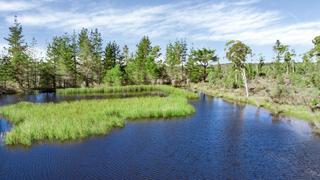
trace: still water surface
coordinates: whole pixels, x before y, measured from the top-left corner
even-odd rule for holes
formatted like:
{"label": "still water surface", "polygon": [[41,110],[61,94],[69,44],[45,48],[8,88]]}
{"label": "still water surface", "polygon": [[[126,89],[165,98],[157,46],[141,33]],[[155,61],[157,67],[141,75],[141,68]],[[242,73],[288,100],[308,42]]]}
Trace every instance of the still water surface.
{"label": "still water surface", "polygon": [[[0,146],[0,179],[320,179],[320,138],[312,134],[311,126],[307,122],[274,117],[267,111],[249,105],[245,106],[229,103],[217,98],[201,95],[200,100],[190,101],[196,109],[196,113],[190,117],[167,120],[160,120],[128,122],[123,129],[116,130],[106,136],[94,137],[78,142],[63,144],[40,144],[34,145],[30,148]],[[11,126],[1,119],[0,124],[0,131],[7,131]]]}

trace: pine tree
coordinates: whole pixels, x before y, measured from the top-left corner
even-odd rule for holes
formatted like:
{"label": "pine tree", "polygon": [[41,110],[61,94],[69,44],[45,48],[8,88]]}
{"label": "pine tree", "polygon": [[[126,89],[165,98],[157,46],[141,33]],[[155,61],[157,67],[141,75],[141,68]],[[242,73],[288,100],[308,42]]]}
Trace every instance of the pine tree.
{"label": "pine tree", "polygon": [[212,49],[202,48],[204,49],[192,50],[191,52],[190,59],[194,62],[198,64],[202,67],[201,72],[201,79],[205,82],[208,75],[208,74],[207,70],[210,63],[210,62],[214,62],[218,61],[218,57],[215,53],[215,51],[216,50]]}
{"label": "pine tree", "polygon": [[121,57],[120,50],[120,46],[114,41],[112,42],[108,42],[108,43],[105,49],[104,56],[105,56],[103,61],[104,67],[105,70],[109,70],[115,67],[117,63],[120,59]]}
{"label": "pine tree", "polygon": [[148,76],[152,70],[149,69],[153,66],[150,66],[150,62],[154,62],[156,57],[155,56],[155,48],[153,52],[153,50],[151,44],[151,42],[148,37],[144,36],[141,40],[137,46],[137,51],[133,61],[130,62],[127,67],[126,70],[131,81],[136,84],[142,84],[149,83],[148,80]]}
{"label": "pine tree", "polygon": [[98,29],[95,29],[95,30],[91,32],[92,51],[93,55],[93,61],[94,65],[93,70],[95,74],[94,81],[99,84],[101,84],[103,79],[103,71],[102,56],[102,40],[101,33],[99,33]]}
{"label": "pine tree", "polygon": [[14,24],[10,27],[9,28],[10,33],[8,38],[4,38],[8,43],[9,47],[8,48],[8,55],[10,60],[10,64],[12,65],[13,78],[15,82],[17,82],[20,88],[24,90],[26,90],[29,88],[28,83],[26,80],[28,79],[28,74],[29,58],[27,52],[27,46],[25,42],[24,41],[22,33],[23,31],[21,24],[17,21],[17,17],[15,17]]}
{"label": "pine tree", "polygon": [[92,44],[88,35],[88,29],[82,29],[79,35],[79,50],[78,54],[79,60],[79,73],[82,78],[82,79],[84,82],[86,87],[90,86],[92,84],[94,77],[94,71],[95,65],[93,59]]}

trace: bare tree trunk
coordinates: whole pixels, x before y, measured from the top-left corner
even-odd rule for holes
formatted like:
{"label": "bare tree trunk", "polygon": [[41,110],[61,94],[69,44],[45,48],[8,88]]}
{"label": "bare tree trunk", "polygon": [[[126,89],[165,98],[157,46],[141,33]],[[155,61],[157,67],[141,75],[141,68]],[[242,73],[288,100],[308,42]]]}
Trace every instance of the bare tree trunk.
{"label": "bare tree trunk", "polygon": [[243,71],[242,75],[243,73],[243,80],[245,85],[246,97],[249,97],[248,87],[246,75],[245,68],[242,69]]}

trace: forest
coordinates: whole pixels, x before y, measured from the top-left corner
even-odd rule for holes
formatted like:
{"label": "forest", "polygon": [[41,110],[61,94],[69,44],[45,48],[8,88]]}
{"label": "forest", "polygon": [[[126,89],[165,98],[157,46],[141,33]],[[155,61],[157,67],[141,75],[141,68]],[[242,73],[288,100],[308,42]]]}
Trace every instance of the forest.
{"label": "forest", "polygon": [[138,42],[135,52],[130,51],[127,45],[121,47],[114,41],[106,43],[104,48],[102,36],[98,29],[82,29],[79,34],[74,32],[54,37],[47,47],[45,58],[40,59],[34,54],[35,40],[30,43],[25,42],[22,26],[16,18],[14,23],[9,29],[9,34],[5,39],[8,45],[0,56],[0,93],[7,93],[26,92],[34,90],[54,90],[58,88],[93,87],[105,84],[110,86],[152,84],[170,84],[174,86],[191,86],[196,84],[207,88],[211,88],[223,92],[232,92],[247,97],[251,96],[268,97],[272,102],[280,104],[299,105],[307,106],[313,111],[319,108],[320,75],[318,71],[320,67],[320,36],[315,37],[313,41],[313,48],[302,55],[297,55],[291,47],[277,40],[273,46],[274,56],[272,62],[266,61],[263,55],[256,55],[249,46],[242,42],[237,40],[228,41],[225,46],[225,56],[229,63],[220,63],[222,57],[218,57],[215,48],[202,48],[198,49],[190,48],[185,40],[177,40],[168,44],[165,48],[165,54],[161,54],[161,47],[153,44],[146,35]]}

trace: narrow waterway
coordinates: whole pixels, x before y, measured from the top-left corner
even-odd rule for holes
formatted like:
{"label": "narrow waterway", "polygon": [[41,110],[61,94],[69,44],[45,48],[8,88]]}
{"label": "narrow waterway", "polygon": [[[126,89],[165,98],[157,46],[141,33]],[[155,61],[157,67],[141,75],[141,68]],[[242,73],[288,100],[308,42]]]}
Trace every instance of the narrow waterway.
{"label": "narrow waterway", "polygon": [[[266,110],[247,105],[240,105],[229,103],[217,98],[201,95],[200,100],[190,101],[196,109],[196,113],[190,117],[177,119],[128,122],[124,128],[117,130],[106,136],[94,137],[78,142],[59,144],[36,144],[29,148],[0,146],[0,179],[320,179],[320,138],[314,135],[309,124],[303,121],[274,117]],[[6,131],[11,127],[4,121],[0,121],[0,131]]]}

